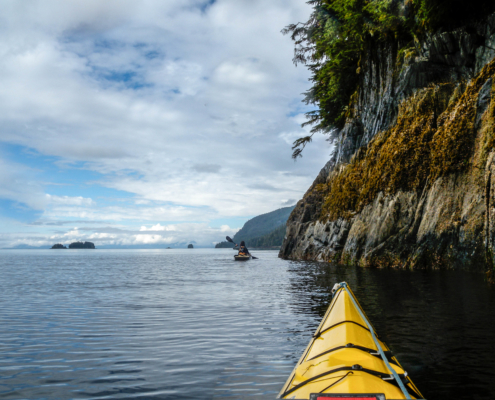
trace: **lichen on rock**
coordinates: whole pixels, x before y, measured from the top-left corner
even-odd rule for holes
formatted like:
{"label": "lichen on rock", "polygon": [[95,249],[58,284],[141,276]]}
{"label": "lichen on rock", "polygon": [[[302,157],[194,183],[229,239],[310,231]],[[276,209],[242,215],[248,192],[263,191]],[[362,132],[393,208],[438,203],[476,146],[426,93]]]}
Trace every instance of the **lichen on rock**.
{"label": "lichen on rock", "polygon": [[[349,164],[332,172],[326,184],[321,184],[314,189],[326,192],[321,218],[325,219],[348,218],[372,202],[380,192],[387,194],[396,194],[399,190],[406,191],[422,189],[428,182],[432,183],[441,176],[465,170],[470,164],[476,135],[475,128],[478,100],[481,90],[487,82],[491,83],[495,70],[495,62],[491,61],[467,87],[462,95],[455,99],[458,89],[464,85],[462,81],[456,86],[450,83],[432,85],[417,92],[400,105],[397,123],[387,131],[379,133],[366,147],[357,152]],[[493,137],[491,134],[484,149],[484,157],[492,144]],[[483,123],[492,124],[491,119],[487,117]]]}

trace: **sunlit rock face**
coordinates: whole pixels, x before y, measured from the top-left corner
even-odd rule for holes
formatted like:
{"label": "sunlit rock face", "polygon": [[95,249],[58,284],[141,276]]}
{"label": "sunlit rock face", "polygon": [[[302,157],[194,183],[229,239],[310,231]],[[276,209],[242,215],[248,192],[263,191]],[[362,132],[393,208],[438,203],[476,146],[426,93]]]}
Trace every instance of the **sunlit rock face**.
{"label": "sunlit rock face", "polygon": [[342,132],[338,151],[322,170],[288,220],[286,237],[280,251],[282,258],[358,263],[364,266],[391,266],[401,268],[452,268],[484,271],[492,265],[495,247],[495,103],[493,92],[495,77],[495,15],[491,15],[486,21],[449,32],[440,32],[426,38],[398,62],[399,42],[371,43],[362,64],[361,83],[359,92]]}

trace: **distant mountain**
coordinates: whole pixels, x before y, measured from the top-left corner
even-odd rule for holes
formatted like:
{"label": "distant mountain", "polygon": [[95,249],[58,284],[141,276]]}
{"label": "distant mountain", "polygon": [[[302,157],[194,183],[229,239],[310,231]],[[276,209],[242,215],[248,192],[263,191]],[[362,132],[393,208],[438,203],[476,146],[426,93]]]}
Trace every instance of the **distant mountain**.
{"label": "distant mountain", "polygon": [[33,246],[24,244],[20,244],[15,246],[6,249],[34,249],[44,249],[47,247],[45,246]]}
{"label": "distant mountain", "polygon": [[271,232],[261,237],[253,238],[249,240],[249,248],[270,248],[275,247],[277,248],[281,246],[285,237],[286,231],[286,224],[282,224]]}
{"label": "distant mountain", "polygon": [[[284,229],[282,239],[285,234],[285,225],[287,220],[295,206],[285,207],[253,218],[247,221],[241,229],[234,235],[233,239],[235,243],[240,243],[243,239],[248,247],[259,247],[280,246],[281,242],[277,244],[260,246],[262,245],[253,246],[253,243],[267,243],[278,242],[273,238],[277,235],[273,232],[278,229],[278,236],[280,236],[282,228]],[[233,244],[226,242],[221,242],[214,247],[219,248],[232,248]],[[271,234],[274,233],[274,236],[270,239],[266,238],[262,240],[261,238]]]}
{"label": "distant mountain", "polygon": [[263,236],[272,232],[273,230],[281,225],[286,225],[287,220],[295,206],[292,206],[279,209],[253,218],[245,223],[242,229],[237,232],[233,238],[234,242],[238,243],[242,240],[246,241],[252,238],[257,238]]}

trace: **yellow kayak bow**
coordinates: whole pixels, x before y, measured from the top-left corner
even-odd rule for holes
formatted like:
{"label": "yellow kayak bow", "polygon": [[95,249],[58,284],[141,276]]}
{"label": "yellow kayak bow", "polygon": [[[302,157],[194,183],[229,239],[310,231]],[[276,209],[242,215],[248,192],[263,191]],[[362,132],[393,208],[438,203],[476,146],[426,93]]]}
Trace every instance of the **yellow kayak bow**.
{"label": "yellow kayak bow", "polygon": [[277,398],[290,399],[327,400],[360,400],[423,399],[423,397],[387,346],[377,338],[375,331],[348,285],[344,282],[335,285],[331,303],[316,332]]}

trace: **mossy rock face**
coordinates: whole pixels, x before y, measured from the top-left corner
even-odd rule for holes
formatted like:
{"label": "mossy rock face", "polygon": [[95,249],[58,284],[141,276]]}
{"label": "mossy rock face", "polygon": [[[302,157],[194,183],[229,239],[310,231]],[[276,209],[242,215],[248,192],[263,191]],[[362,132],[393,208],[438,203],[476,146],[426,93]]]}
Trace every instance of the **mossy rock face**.
{"label": "mossy rock face", "polygon": [[[349,164],[333,172],[324,184],[317,185],[313,191],[324,194],[325,199],[320,218],[324,219],[350,218],[374,200],[380,192],[391,195],[401,191],[419,191],[431,184],[440,177],[453,173],[465,171],[472,166],[477,132],[475,128],[477,118],[482,118],[477,114],[481,89],[495,76],[495,62],[491,61],[463,91],[464,83],[456,85],[450,83],[434,85],[419,91],[400,106],[397,124],[388,130],[377,135],[367,147],[357,152]],[[494,138],[493,129],[485,129],[484,147],[481,156],[486,161],[486,154],[493,146]],[[483,124],[492,126],[494,107],[490,105],[488,114],[484,118]]]}

